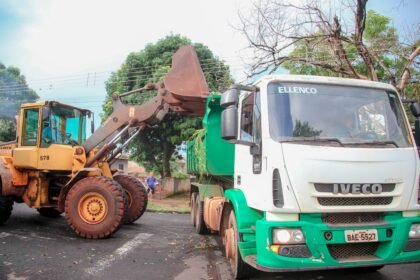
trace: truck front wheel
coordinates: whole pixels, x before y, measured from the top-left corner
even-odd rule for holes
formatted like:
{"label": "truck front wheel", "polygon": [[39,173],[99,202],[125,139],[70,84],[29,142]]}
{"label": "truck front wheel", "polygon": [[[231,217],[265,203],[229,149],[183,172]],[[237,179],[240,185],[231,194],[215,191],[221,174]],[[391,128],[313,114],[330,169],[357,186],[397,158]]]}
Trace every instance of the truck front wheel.
{"label": "truck front wheel", "polygon": [[125,199],[124,192],[121,186],[115,181],[105,177],[98,176],[85,178],[79,181],[72,187],[67,195],[65,202],[65,210],[67,222],[74,231],[81,237],[92,239],[104,238],[108,237],[117,231],[123,220],[125,209]]}
{"label": "truck front wheel", "polygon": [[14,203],[13,199],[8,197],[1,197],[0,195],[0,225],[4,223],[8,220],[11,215],[13,207],[13,203]]}
{"label": "truck front wheel", "polygon": [[144,213],[147,207],[148,202],[148,198],[146,189],[143,185],[140,180],[132,176],[124,175],[116,175],[113,179],[121,185],[125,192],[127,198],[127,202],[128,206],[125,213],[124,222],[126,224],[130,224],[134,222],[140,218]]}
{"label": "truck front wheel", "polygon": [[224,231],[224,236],[225,254],[229,261],[235,279],[240,279],[244,278],[249,277],[253,274],[254,270],[251,266],[244,262],[241,256],[238,245],[239,235],[236,220],[235,214],[233,210],[231,210],[229,216],[228,220],[227,227]]}

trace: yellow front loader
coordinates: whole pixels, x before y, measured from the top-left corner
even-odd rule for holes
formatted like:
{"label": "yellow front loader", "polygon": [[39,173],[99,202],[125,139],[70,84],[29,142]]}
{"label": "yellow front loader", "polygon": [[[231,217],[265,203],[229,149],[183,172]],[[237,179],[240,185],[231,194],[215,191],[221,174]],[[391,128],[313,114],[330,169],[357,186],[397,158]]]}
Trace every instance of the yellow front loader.
{"label": "yellow front loader", "polygon": [[[56,217],[65,212],[68,223],[75,232],[82,237],[96,239],[111,236],[123,223],[131,223],[141,217],[147,206],[147,193],[141,182],[135,177],[124,175],[115,175],[109,166],[121,154],[124,147],[145,128],[159,122],[171,110],[183,115],[203,115],[208,88],[196,54],[191,46],[183,46],[175,53],[172,60],[172,68],[163,81],[117,96],[112,97],[113,111],[106,121],[86,139],[86,120],[92,113],[87,110],[52,101],[23,104],[19,110],[16,141],[0,144],[0,224],[5,222],[10,217],[14,202],[24,202],[29,206],[38,210],[42,216]],[[147,90],[157,90],[157,95],[147,103],[140,105],[127,105],[121,100],[126,96]]]}

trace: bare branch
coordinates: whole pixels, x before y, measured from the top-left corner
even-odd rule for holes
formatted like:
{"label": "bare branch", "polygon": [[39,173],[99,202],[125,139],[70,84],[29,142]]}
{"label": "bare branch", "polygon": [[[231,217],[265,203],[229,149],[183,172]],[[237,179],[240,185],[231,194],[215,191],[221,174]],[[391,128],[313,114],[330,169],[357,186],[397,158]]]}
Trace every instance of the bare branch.
{"label": "bare branch", "polygon": [[415,49],[409,57],[404,66],[402,75],[401,76],[400,82],[398,86],[398,87],[400,90],[404,89],[407,83],[410,76],[410,67],[414,60],[420,53],[420,45],[415,48]]}

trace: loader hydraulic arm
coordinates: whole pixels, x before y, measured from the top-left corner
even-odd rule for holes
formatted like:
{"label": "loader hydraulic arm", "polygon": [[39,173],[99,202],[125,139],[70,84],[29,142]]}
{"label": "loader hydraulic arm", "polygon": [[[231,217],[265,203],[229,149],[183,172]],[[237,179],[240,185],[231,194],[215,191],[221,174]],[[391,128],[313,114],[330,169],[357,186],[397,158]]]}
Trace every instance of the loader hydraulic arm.
{"label": "loader hydraulic arm", "polygon": [[[169,110],[176,112],[183,115],[198,116],[203,115],[205,111],[205,102],[206,98],[209,93],[208,87],[195,50],[190,46],[183,46],[172,56],[172,65],[171,69],[165,77],[163,81],[155,84],[148,84],[141,88],[119,95],[112,95],[112,102],[113,112],[107,119],[87,140],[83,145],[86,155],[95,148],[101,145],[101,147],[87,163],[86,167],[92,166],[96,162],[105,160],[110,162],[121,153],[123,148],[145,127],[154,125],[162,120]],[[157,95],[152,99],[141,105],[132,105],[124,104],[121,98],[128,95],[148,90],[157,90]]]}

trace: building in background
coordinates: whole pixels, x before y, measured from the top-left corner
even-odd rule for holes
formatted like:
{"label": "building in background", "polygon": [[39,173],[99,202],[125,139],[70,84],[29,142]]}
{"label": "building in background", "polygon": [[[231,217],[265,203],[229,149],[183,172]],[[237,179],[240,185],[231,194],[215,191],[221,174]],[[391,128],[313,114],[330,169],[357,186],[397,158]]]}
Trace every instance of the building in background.
{"label": "building in background", "polygon": [[128,174],[128,156],[127,154],[123,154],[111,165],[111,169],[118,170],[116,171],[120,174]]}

